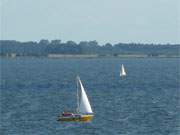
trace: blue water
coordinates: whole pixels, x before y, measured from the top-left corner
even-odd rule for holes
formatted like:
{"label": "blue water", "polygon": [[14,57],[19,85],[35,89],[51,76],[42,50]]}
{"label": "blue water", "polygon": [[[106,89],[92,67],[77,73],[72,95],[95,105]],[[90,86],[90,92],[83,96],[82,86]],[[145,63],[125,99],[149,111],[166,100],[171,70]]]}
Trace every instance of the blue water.
{"label": "blue water", "polygon": [[[133,58],[129,59],[106,58],[96,59],[59,59],[37,58],[19,58],[13,59],[1,58],[1,77],[0,86],[1,84],[0,101],[1,105],[0,122],[1,127],[0,134],[5,135],[93,135],[160,135],[176,135],[180,134],[180,86],[179,82],[180,78],[180,60],[176,58],[170,58],[156,59],[152,58],[138,59]],[[57,121],[57,117],[63,110],[75,110],[76,106],[76,82],[75,78],[77,74],[80,76],[90,100],[95,116],[92,122],[86,123],[62,123]],[[127,71],[128,76],[124,78],[119,77],[120,64],[124,64]]]}

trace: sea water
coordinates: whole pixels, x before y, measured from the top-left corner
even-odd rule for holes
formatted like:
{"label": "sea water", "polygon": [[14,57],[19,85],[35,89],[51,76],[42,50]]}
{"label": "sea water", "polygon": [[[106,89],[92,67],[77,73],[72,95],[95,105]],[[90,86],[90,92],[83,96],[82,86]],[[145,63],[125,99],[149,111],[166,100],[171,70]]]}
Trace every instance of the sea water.
{"label": "sea water", "polygon": [[[62,59],[39,58],[24,57],[20,58],[0,58],[1,63],[0,98],[0,134],[5,135],[111,135],[175,135],[180,134],[180,67],[180,59],[176,58],[126,58],[122,59],[118,58],[104,58],[90,59],[72,58]],[[95,115],[92,121],[87,123],[65,122],[58,122],[57,119],[59,114],[64,111],[74,111],[77,105],[76,96],[76,76],[79,75],[85,88]],[[123,63],[127,72],[127,76],[122,78],[119,76],[120,68]]]}

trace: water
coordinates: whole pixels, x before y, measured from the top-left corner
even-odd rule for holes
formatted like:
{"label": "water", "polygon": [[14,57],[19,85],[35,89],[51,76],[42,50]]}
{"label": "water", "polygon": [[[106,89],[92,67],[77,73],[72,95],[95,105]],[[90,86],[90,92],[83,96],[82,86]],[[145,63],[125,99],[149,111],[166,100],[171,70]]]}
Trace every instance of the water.
{"label": "water", "polygon": [[[103,59],[59,59],[37,58],[19,58],[13,59],[1,58],[1,94],[0,98],[1,108],[1,134],[4,135],[91,135],[93,134],[100,135],[175,135],[180,134],[180,86],[179,82],[180,78],[180,70],[179,59],[175,58],[153,59],[155,58],[137,59],[132,58],[130,59],[101,58]],[[92,122],[86,123],[62,123],[57,121],[57,117],[63,110],[75,110],[76,106],[76,82],[75,78],[77,74],[80,76],[90,100],[95,116]],[[121,64],[125,66],[128,76],[124,78],[119,78],[119,72]]]}

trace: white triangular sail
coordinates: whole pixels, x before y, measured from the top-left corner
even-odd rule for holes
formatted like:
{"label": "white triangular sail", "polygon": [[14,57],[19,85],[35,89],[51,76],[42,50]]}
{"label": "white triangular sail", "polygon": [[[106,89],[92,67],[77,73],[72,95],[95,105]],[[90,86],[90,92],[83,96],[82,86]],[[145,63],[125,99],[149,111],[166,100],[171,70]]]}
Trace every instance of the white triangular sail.
{"label": "white triangular sail", "polygon": [[93,113],[92,109],[91,108],[90,103],[87,96],[81,81],[79,77],[78,76],[78,81],[80,85],[80,89],[78,93],[78,99],[79,97],[78,102],[78,109],[79,113],[85,114],[88,113]]}
{"label": "white triangular sail", "polygon": [[122,63],[120,74],[120,76],[126,76],[126,72],[123,64]]}

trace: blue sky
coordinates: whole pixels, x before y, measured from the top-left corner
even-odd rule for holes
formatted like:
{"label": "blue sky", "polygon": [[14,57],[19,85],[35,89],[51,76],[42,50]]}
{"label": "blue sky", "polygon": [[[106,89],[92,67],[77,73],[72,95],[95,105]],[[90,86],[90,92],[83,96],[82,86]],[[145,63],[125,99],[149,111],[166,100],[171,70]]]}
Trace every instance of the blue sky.
{"label": "blue sky", "polygon": [[1,39],[9,39],[23,41],[38,41],[41,39],[61,39],[64,43],[68,40],[72,40],[77,42],[87,40],[97,40],[101,45],[108,42],[113,43],[123,42],[127,43],[131,42],[142,43],[180,43],[180,4],[179,0],[109,0],[0,0],[1,30]]}

